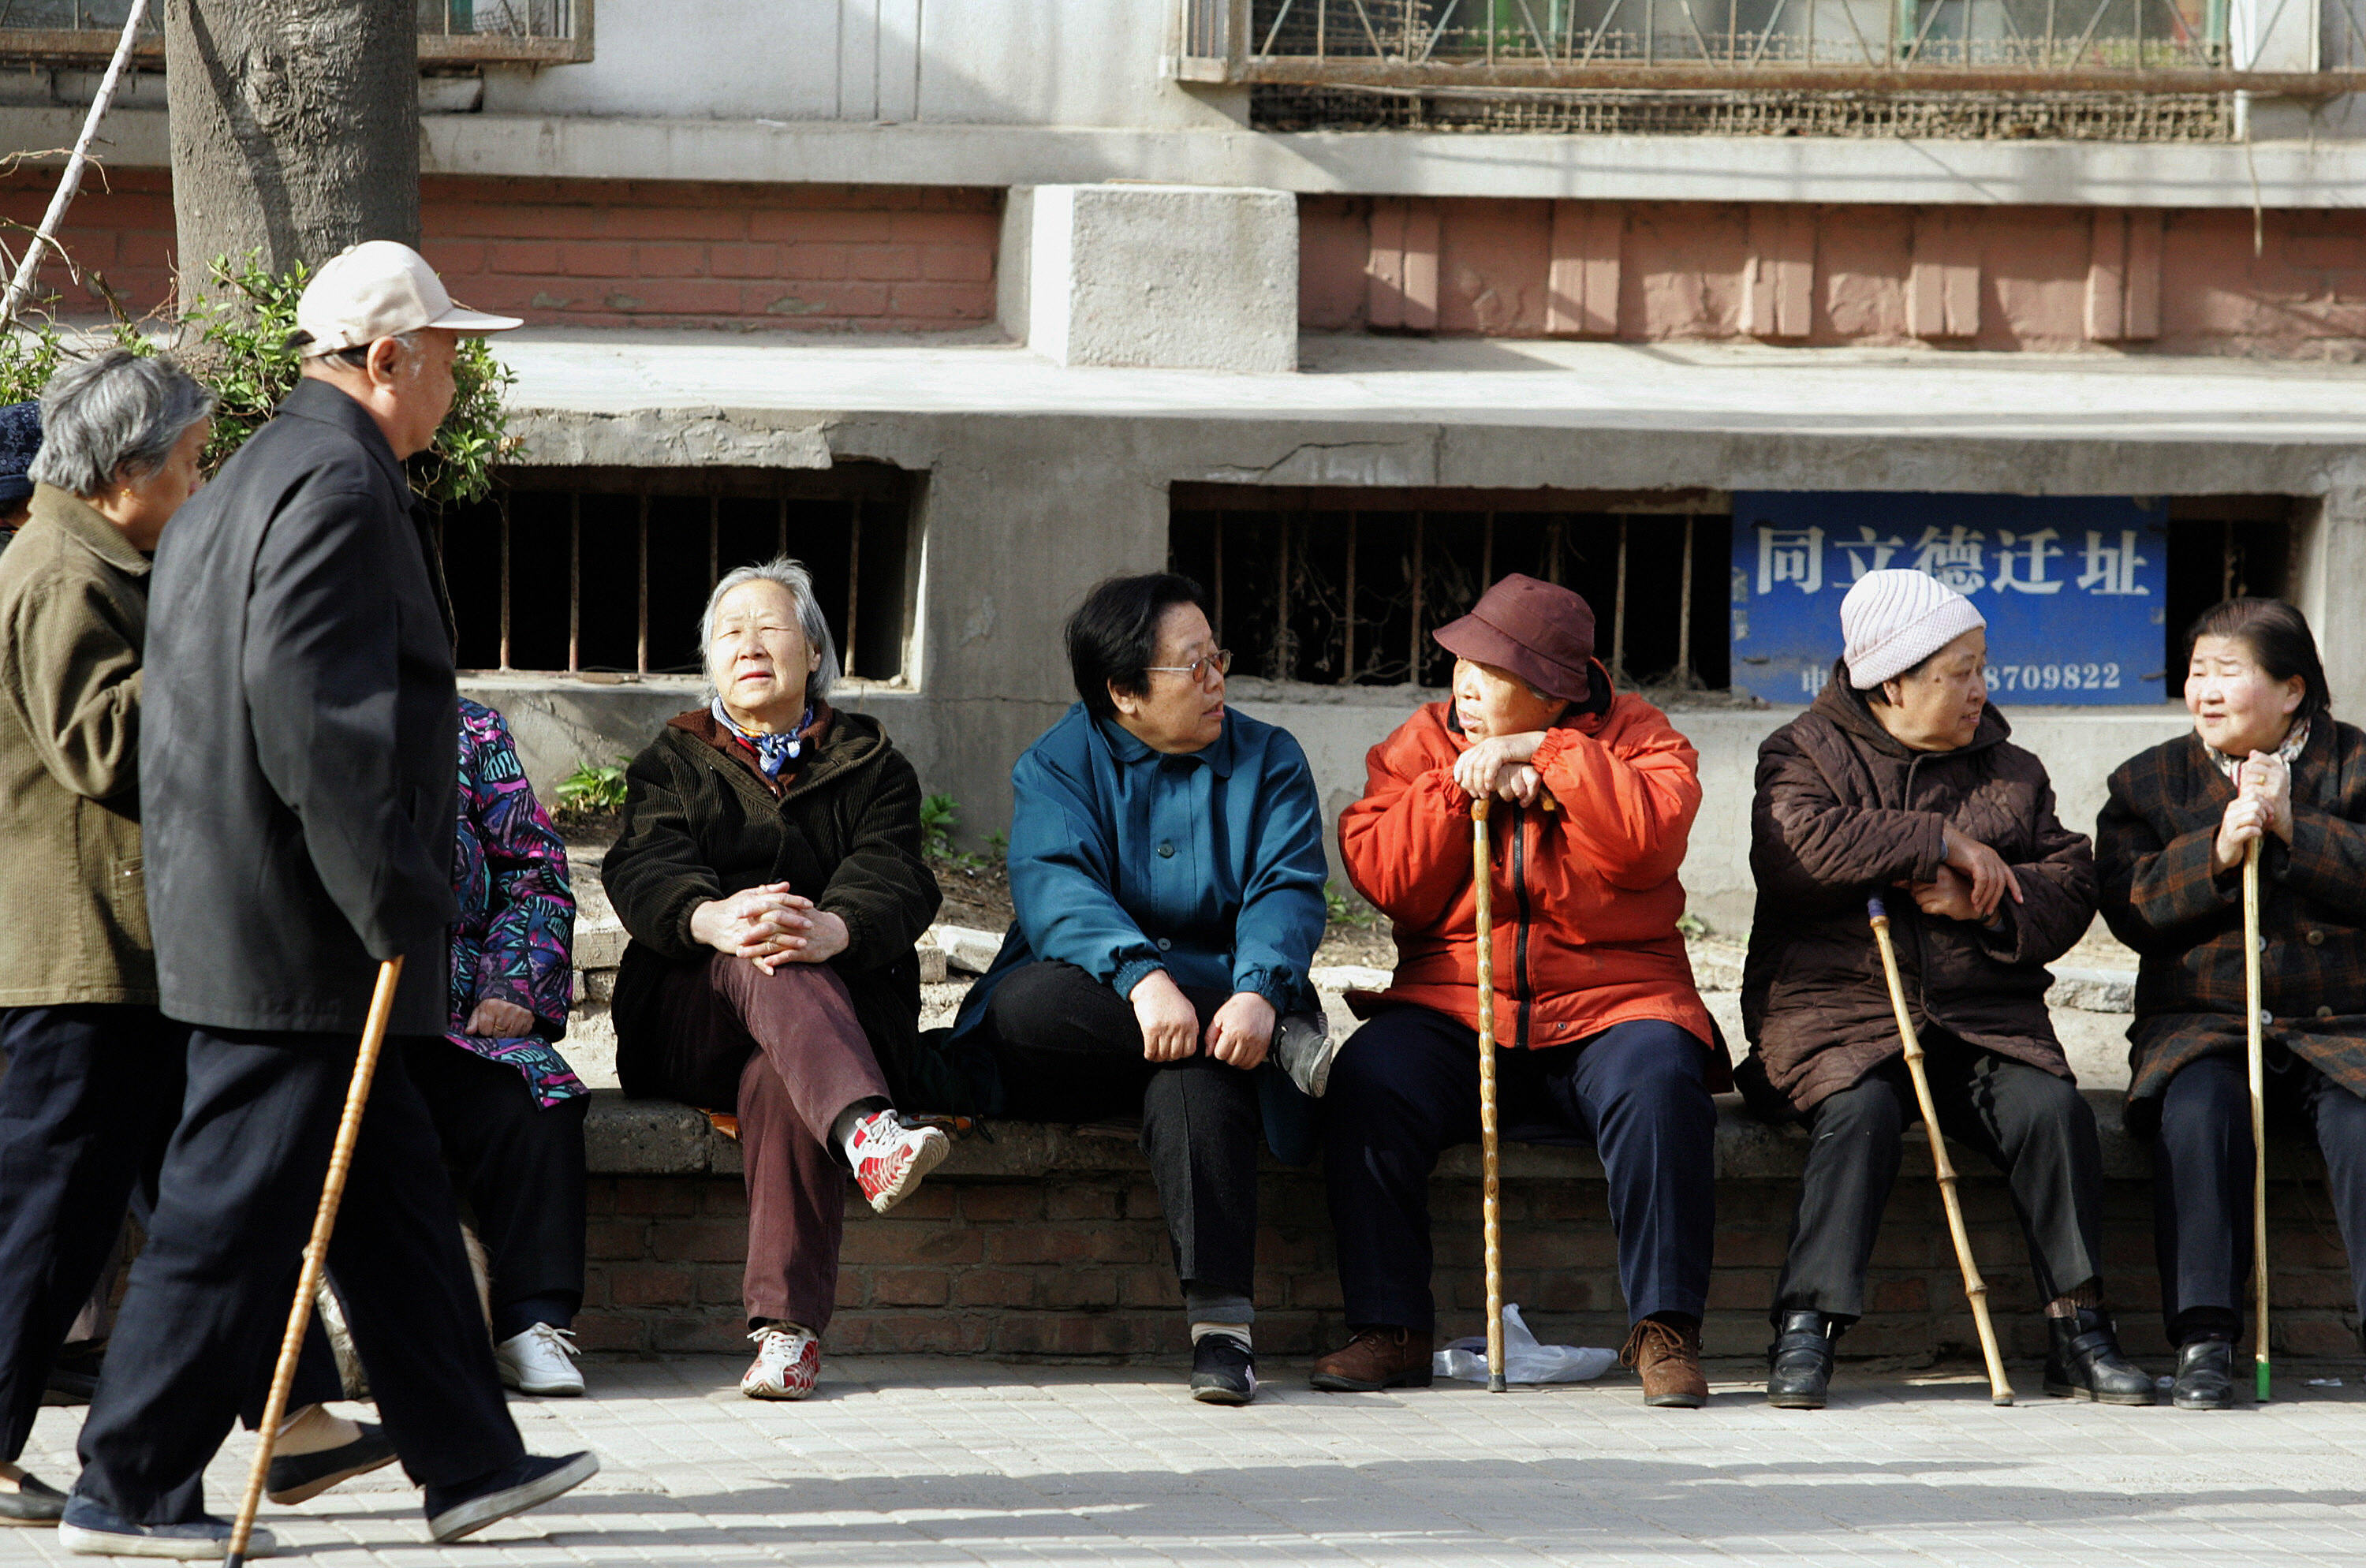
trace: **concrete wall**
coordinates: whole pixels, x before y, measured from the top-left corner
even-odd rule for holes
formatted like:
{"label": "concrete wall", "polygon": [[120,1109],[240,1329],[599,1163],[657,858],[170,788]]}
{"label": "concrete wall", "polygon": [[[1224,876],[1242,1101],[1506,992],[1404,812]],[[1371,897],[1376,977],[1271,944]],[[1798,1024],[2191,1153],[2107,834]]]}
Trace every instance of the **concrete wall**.
{"label": "concrete wall", "polygon": [[483,107],[494,114],[648,116],[896,123],[916,120],[958,123],[1175,128],[1232,122],[1224,111],[1165,78],[1160,62],[1169,48],[1174,9],[1166,0],[608,0],[598,7],[595,58],[585,65],[488,73]]}

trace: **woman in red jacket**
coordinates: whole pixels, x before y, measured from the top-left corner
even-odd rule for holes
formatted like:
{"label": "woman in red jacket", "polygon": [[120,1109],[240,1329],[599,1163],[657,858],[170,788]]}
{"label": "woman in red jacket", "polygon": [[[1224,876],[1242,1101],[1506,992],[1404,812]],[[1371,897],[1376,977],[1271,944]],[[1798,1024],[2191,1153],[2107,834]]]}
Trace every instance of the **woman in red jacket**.
{"label": "woman in red jacket", "polygon": [[1313,1386],[1350,1392],[1430,1382],[1433,1332],[1427,1183],[1442,1149],[1478,1138],[1476,925],[1470,807],[1475,795],[1493,795],[1493,946],[1501,1115],[1507,1136],[1532,1142],[1592,1143],[1605,1164],[1632,1332],[1622,1358],[1640,1371],[1648,1404],[1697,1408],[1707,1397],[1698,1348],[1713,1240],[1714,1090],[1730,1081],[1676,927],[1684,901],[1676,875],[1700,796],[1695,749],[1651,704],[1614,691],[1594,653],[1594,614],[1576,592],[1516,574],[1493,586],[1469,615],[1433,634],[1456,659],[1452,702],[1426,705],[1368,754],[1368,794],[1341,817],[1340,848],[1353,885],[1392,919],[1400,959],[1389,991],[1354,999],[1370,1020],[1343,1047],[1329,1077],[1326,1122],[1327,1182],[1351,1344],[1315,1363]]}

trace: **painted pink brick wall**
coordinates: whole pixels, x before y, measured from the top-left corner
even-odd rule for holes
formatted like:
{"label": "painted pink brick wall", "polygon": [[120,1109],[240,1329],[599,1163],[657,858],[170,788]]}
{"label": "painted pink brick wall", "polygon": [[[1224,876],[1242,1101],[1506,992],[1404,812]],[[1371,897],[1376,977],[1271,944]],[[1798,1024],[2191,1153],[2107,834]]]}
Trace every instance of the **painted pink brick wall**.
{"label": "painted pink brick wall", "polygon": [[[972,328],[992,321],[1000,193],[984,189],[436,177],[422,182],[424,250],[457,298],[480,308],[514,312],[537,324],[716,326],[928,331]],[[136,310],[163,304],[171,289],[175,240],[169,175],[145,170],[122,172],[87,188],[73,207],[63,242],[78,266],[96,270]],[[34,169],[0,179],[0,217],[37,223],[55,175]],[[46,280],[73,314],[101,307],[96,288],[53,269]]]}
{"label": "painted pink brick wall", "polygon": [[[2096,344],[2089,339],[2090,265],[2106,265],[2095,209],[2031,207],[1921,209],[1888,205],[1812,208],[1813,275],[1806,332],[1785,341],[1827,345],[1914,343],[1907,296],[1923,229],[1945,234],[1944,261],[1975,268],[1977,331],[1942,341],[1979,349],[2056,352],[2107,346],[2172,353],[2350,360],[2366,355],[2366,211],[2268,212],[2255,256],[2250,213],[2214,210],[2100,214],[2108,223],[2158,224],[2158,333],[2139,343]],[[1740,339],[1753,251],[1750,209],[1734,203],[1615,203],[1622,225],[1617,337],[1629,341]],[[1437,233],[1436,333],[1520,337],[1547,335],[1554,202],[1470,198],[1431,200]],[[1312,330],[1351,331],[1368,327],[1375,255],[1370,197],[1313,197],[1301,200],[1301,321]]]}

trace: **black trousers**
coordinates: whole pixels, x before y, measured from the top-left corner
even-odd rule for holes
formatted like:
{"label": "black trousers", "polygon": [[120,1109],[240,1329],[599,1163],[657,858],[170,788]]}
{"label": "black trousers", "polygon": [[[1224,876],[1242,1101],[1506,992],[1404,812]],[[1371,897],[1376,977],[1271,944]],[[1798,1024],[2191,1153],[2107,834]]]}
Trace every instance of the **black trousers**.
{"label": "black trousers", "polygon": [[[2247,1063],[2237,1055],[2211,1055],[2196,1060],[2174,1075],[2162,1095],[2160,1122],[2154,1138],[2155,1232],[2164,1315],[2172,1344],[2212,1332],[2238,1335],[2251,1294],[2253,1161]],[[2366,1318],[2366,1101],[2281,1047],[2270,1047],[2265,1063],[2268,1110],[2272,1124],[2297,1125],[2312,1132],[2326,1161],[2328,1194],[2349,1258],[2361,1322]]]}
{"label": "black trousers", "polygon": [[584,1284],[587,1213],[583,1129],[590,1099],[580,1094],[546,1108],[539,1106],[524,1075],[515,1068],[472,1055],[445,1039],[405,1041],[406,1064],[435,1125],[456,1188],[468,1201],[488,1257],[493,1336],[505,1340],[541,1320],[566,1328],[581,1304]]}
{"label": "black trousers", "polygon": [[23,1452],[54,1356],[110,1259],[135,1190],[152,1182],[181,1104],[187,1030],[148,1006],[94,1005],[0,1009],[0,1048],[8,1065],[0,1077],[0,1458],[13,1463]]}
{"label": "black trousers", "polygon": [[[254,1375],[272,1359],[321,1189],[358,1043],[353,1035],[197,1030],[187,1038],[186,1097],[162,1167],[155,1222],[138,1258],[79,1447],[84,1468],[76,1492],[137,1523],[185,1522],[204,1515],[202,1478]],[[456,1213],[433,1122],[398,1048],[382,1055],[348,1179],[329,1259],[385,1426],[412,1481],[425,1486],[468,1481],[515,1461],[524,1450],[504,1402],[459,1239]]]}
{"label": "black trousers", "polygon": [[[1506,1135],[1523,1141],[1568,1142],[1572,1134],[1594,1145],[1605,1166],[1622,1283],[1631,1321],[1660,1314],[1702,1317],[1714,1248],[1715,1105],[1704,1083],[1708,1055],[1700,1042],[1672,1023],[1640,1021],[1614,1026],[1583,1041],[1544,1049],[1498,1052],[1498,1120]],[[1452,1017],[1421,1007],[1398,1007],[1376,1015],[1352,1035],[1335,1065],[1324,1104],[1326,1185],[1337,1250],[1346,1320],[1352,1329],[1381,1325],[1434,1332],[1429,1180],[1443,1149],[1480,1139],[1478,1033]]]}
{"label": "black trousers", "polygon": [[[22,1454],[56,1353],[77,1315],[107,1280],[127,1212],[135,1213],[145,1228],[152,1214],[158,1172],[182,1102],[188,1030],[152,1008],[123,1003],[0,1009],[0,1459],[13,1463]],[[289,1408],[343,1397],[332,1352],[316,1326],[299,1360]],[[259,1420],[268,1386],[268,1367],[249,1383],[241,1414],[251,1427]]]}
{"label": "black trousers", "polygon": [[[1262,1120],[1255,1076],[1200,1053],[1169,1064],[1149,1062],[1131,1003],[1079,967],[1045,960],[1019,968],[1000,981],[988,1005],[987,1020],[1007,1096],[1007,1113],[1014,1118],[1074,1122],[1140,1111],[1143,1141],[1169,1229],[1177,1273],[1193,1311],[1245,1310],[1252,1300],[1256,1225],[1256,1152]],[[1230,993],[1186,988],[1203,1028]]]}
{"label": "black trousers", "polygon": [[[2101,1155],[2094,1113],[2072,1083],[2044,1070],[1973,1047],[1932,1030],[1925,1037],[1926,1070],[1943,1131],[1954,1144],[1978,1151],[2004,1172],[2042,1300],[2052,1301],[2097,1280],[2101,1272]],[[1886,1204],[1900,1167],[1903,1132],[1921,1120],[1908,1068],[1899,1057],[1818,1104],[1808,1120],[1812,1137],[1788,1252],[1772,1315],[1808,1309],[1852,1321],[1863,1315],[1865,1274]]]}

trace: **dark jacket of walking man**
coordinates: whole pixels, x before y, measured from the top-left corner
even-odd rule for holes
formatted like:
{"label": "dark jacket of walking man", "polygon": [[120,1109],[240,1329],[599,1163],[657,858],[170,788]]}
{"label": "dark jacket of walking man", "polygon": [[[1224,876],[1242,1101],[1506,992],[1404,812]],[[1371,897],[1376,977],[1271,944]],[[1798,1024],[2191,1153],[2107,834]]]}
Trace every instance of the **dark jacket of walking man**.
{"label": "dark jacket of walking man", "polygon": [[[406,958],[392,1032],[428,1036],[442,1032],[456,795],[456,694],[440,571],[400,463],[429,445],[450,405],[458,339],[520,324],[456,308],[426,263],[405,245],[371,241],[323,265],[299,302],[306,378],[177,521],[154,570],[141,771],[149,901],[163,1011],[191,1026],[184,1109],[162,1172],[156,1221],[138,1261],[80,1447],[84,1467],[60,1534],[68,1550],[101,1555],[220,1556],[230,1527],[204,1513],[201,1474],[278,1338],[380,961]],[[390,1438],[425,1499],[433,1536],[449,1541],[564,1492],[597,1469],[592,1456],[528,1457],[508,1416],[459,1240],[454,1203],[424,1103],[389,1049],[365,1116],[329,1260]]]}

